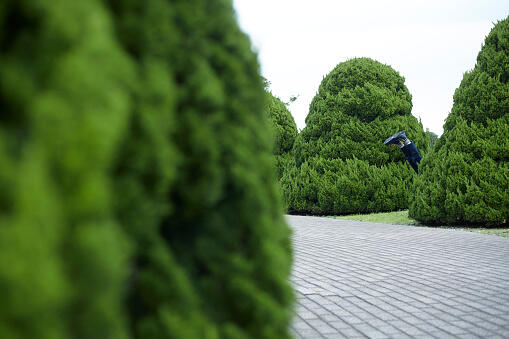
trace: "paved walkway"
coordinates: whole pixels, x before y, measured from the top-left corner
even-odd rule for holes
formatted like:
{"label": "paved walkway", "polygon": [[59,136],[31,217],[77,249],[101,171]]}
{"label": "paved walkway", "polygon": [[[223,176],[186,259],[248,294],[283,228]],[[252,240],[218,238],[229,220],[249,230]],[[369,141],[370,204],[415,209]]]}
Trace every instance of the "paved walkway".
{"label": "paved walkway", "polygon": [[293,237],[295,257],[292,282],[297,292],[297,307],[292,329],[295,338],[509,338],[509,238],[452,230],[402,226],[311,217],[289,216],[288,221],[294,231]]}

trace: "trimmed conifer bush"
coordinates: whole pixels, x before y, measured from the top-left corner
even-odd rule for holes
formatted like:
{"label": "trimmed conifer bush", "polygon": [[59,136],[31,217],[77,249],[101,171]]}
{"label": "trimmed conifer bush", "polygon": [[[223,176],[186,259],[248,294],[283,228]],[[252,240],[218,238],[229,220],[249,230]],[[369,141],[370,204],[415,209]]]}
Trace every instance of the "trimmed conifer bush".
{"label": "trimmed conifer bush", "polygon": [[339,64],[324,78],[310,106],[310,111],[306,119],[306,126],[297,137],[294,147],[295,155],[295,165],[289,166],[282,179],[283,194],[289,211],[295,213],[332,214],[361,213],[398,210],[408,207],[408,191],[413,175],[411,167],[407,164],[401,151],[394,147],[387,147],[382,143],[387,137],[401,130],[405,130],[409,138],[415,142],[421,153],[427,151],[428,143],[422,125],[411,113],[412,106],[410,93],[404,84],[404,78],[389,66],[368,58],[355,58]]}
{"label": "trimmed conifer bush", "polygon": [[444,125],[444,133],[437,141],[433,150],[422,162],[420,173],[414,184],[414,193],[410,204],[409,215],[422,222],[433,224],[477,224],[494,225],[507,223],[509,215],[509,142],[507,138],[509,130],[509,18],[496,24],[487,37],[477,57],[477,62],[473,70],[466,73],[454,95],[454,105]]}
{"label": "trimmed conifer bush", "polygon": [[[144,124],[132,123],[131,136],[127,136],[126,153],[119,165],[119,189],[127,199],[119,207],[119,213],[133,233],[146,232],[139,240],[138,271],[133,277],[131,291],[131,316],[137,335],[142,338],[156,336],[159,332],[171,337],[264,338],[288,337],[287,328],[291,317],[290,306],[292,294],[287,282],[290,265],[289,232],[282,217],[272,172],[271,141],[264,120],[264,93],[255,54],[249,53],[250,43],[238,28],[229,1],[178,1],[173,5],[165,1],[154,1],[141,5],[126,1],[115,1],[112,5],[113,12],[118,13],[116,23],[120,39],[132,56],[140,60],[139,69],[150,85],[153,76],[162,85],[152,88],[141,83],[138,104],[132,118]],[[165,146],[164,135],[171,135],[173,144]],[[160,89],[167,90],[166,101],[160,99]],[[168,112],[164,115],[148,114],[155,104],[154,113]],[[131,163],[130,158],[139,159],[139,164]],[[143,205],[144,217],[137,213]],[[124,182],[138,183],[129,187]]]}
{"label": "trimmed conifer bush", "polygon": [[250,50],[250,42],[237,26],[230,1],[95,0],[84,2],[5,2],[0,5],[0,97],[0,262],[0,296],[3,300],[0,312],[0,332],[4,338],[289,338],[288,327],[291,317],[292,292],[287,280],[290,273],[291,257],[289,230],[284,220],[273,168],[270,138],[264,109],[265,97],[256,57]]}
{"label": "trimmed conifer bush", "polygon": [[296,123],[286,105],[278,98],[274,96],[271,92],[267,92],[267,101],[265,109],[271,123],[274,142],[273,152],[276,165],[275,166],[277,173],[277,177],[279,180],[282,176],[284,169],[293,157],[292,149],[298,132]]}

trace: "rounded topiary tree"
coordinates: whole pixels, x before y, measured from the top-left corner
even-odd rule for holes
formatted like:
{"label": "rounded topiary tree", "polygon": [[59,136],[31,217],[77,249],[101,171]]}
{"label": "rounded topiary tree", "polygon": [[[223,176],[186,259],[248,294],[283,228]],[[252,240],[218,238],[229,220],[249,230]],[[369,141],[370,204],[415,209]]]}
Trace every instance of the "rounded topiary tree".
{"label": "rounded topiary tree", "polygon": [[267,92],[267,99],[265,109],[272,127],[273,138],[274,140],[273,153],[275,157],[277,176],[280,180],[284,169],[293,156],[292,151],[295,140],[298,133],[297,126],[293,117],[285,104],[278,98],[274,96],[271,92]]}
{"label": "rounded topiary tree", "polygon": [[421,164],[421,172],[414,184],[414,193],[410,203],[409,216],[426,223],[469,224],[484,224],[493,225],[507,223],[509,215],[509,194],[507,188],[509,184],[509,144],[507,138],[509,130],[509,18],[496,24],[487,37],[477,57],[477,62],[473,70],[465,74],[461,83],[454,95],[454,105],[444,125],[444,133],[437,141],[433,150]]}
{"label": "rounded topiary tree", "polygon": [[426,151],[428,144],[422,125],[411,113],[412,106],[410,93],[404,84],[404,78],[389,66],[368,58],[355,58],[339,64],[324,78],[310,106],[310,111],[306,119],[306,126],[295,140],[295,166],[289,167],[283,176],[283,191],[289,211],[297,213],[340,214],[386,211],[407,208],[407,191],[413,176],[410,166],[405,163],[404,156],[398,149],[385,146],[383,142],[387,137],[401,130],[405,130],[422,152]]}

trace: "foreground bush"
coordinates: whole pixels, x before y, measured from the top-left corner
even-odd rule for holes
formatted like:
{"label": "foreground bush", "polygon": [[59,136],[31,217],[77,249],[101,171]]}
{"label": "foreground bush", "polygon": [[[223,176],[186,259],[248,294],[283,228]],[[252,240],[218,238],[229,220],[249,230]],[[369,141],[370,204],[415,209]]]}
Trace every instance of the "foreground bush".
{"label": "foreground bush", "polygon": [[129,268],[127,260],[130,253],[127,238],[112,211],[111,169],[119,141],[123,137],[130,106],[127,90],[135,78],[132,63],[118,45],[111,29],[109,14],[99,2],[34,1],[28,2],[6,1],[1,4],[0,73],[0,297],[0,332],[2,338],[126,338],[128,334],[123,303]]}
{"label": "foreground bush", "polygon": [[293,157],[292,149],[298,132],[296,124],[285,103],[284,103],[278,98],[274,96],[271,92],[267,92],[267,96],[266,111],[271,123],[274,142],[273,152],[276,165],[277,177],[279,179],[281,178],[285,167],[286,167]]}
{"label": "foreground bush", "polygon": [[291,257],[288,229],[283,219],[272,167],[270,138],[264,126],[264,92],[255,55],[251,54],[249,40],[238,30],[230,1],[110,1],[4,2],[0,8],[0,22],[5,29],[0,32],[0,234],[0,296],[3,300],[0,312],[0,332],[4,338],[287,338],[292,294],[288,281]]}
{"label": "foreground bush", "polygon": [[421,164],[422,172],[415,182],[414,192],[409,211],[411,217],[426,223],[469,224],[481,224],[494,225],[507,223],[509,215],[509,142],[507,138],[509,130],[509,18],[497,23],[486,39],[477,57],[477,62],[473,70],[465,74],[461,83],[454,95],[454,105],[444,125],[444,132],[437,142],[435,148]]}
{"label": "foreground bush", "polygon": [[398,148],[384,146],[383,142],[387,137],[403,129],[423,153],[427,150],[428,142],[422,126],[411,113],[411,96],[404,84],[404,78],[389,66],[367,58],[357,58],[341,63],[323,79],[318,91],[310,106],[310,111],[306,119],[306,125],[295,141],[295,164],[286,170],[282,179],[282,188],[289,211],[293,213],[336,214],[376,212],[403,209],[408,206],[408,191],[413,175],[411,167],[406,163],[403,154]]}

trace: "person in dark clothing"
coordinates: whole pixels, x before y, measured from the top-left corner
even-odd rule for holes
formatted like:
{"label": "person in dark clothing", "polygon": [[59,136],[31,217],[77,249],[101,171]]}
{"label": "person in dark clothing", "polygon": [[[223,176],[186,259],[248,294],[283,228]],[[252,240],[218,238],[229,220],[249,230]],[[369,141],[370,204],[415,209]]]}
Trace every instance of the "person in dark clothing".
{"label": "person in dark clothing", "polygon": [[417,174],[418,172],[418,165],[422,158],[417,148],[414,143],[407,138],[404,131],[395,134],[385,140],[384,144],[388,146],[393,145],[399,146],[404,154],[406,159]]}

